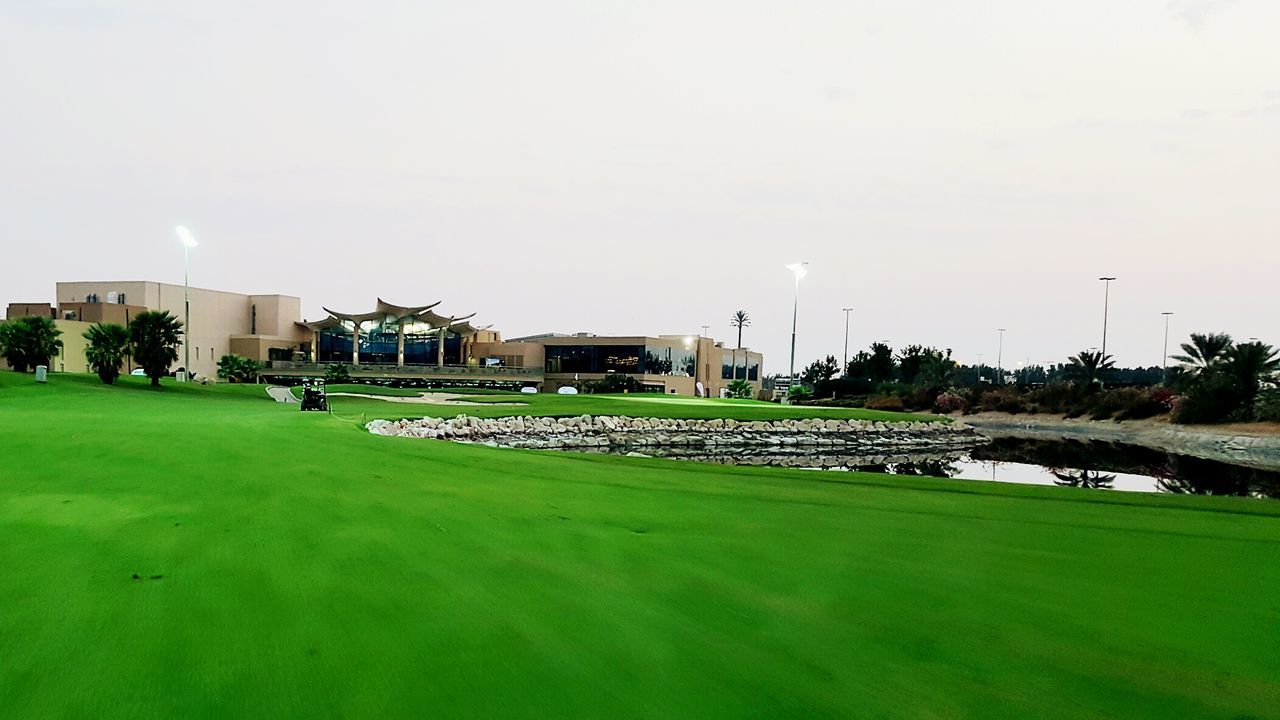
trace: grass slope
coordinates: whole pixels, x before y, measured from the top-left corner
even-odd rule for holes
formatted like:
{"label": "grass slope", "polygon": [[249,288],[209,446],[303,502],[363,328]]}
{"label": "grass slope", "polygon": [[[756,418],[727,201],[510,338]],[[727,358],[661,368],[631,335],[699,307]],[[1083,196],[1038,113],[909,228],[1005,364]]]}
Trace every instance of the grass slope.
{"label": "grass slope", "polygon": [[0,715],[16,717],[745,717],[1061,718],[1086,716],[1232,718],[1280,716],[1280,504],[1237,499],[1126,495],[955,481],[696,465],[669,461],[529,452],[370,436],[349,423],[264,400],[260,388],[103,386],[61,375],[45,387],[0,371]]}

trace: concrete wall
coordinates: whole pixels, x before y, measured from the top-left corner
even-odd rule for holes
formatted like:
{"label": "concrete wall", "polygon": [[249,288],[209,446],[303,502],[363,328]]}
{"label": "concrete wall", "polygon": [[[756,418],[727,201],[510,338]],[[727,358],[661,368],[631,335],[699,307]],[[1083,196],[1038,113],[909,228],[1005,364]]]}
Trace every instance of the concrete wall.
{"label": "concrete wall", "polygon": [[146,307],[129,304],[87,303],[60,303],[57,313],[57,318],[74,320],[92,323],[107,323],[123,325],[127,326],[133,317],[142,312],[147,311]]}
{"label": "concrete wall", "polygon": [[56,317],[54,308],[46,303],[11,303],[7,306],[6,315],[6,319],[14,319],[31,316],[52,318]]}
{"label": "concrete wall", "polygon": [[86,373],[90,371],[85,353],[88,342],[82,335],[95,323],[80,321],[55,320],[55,325],[62,334],[58,337],[63,343],[63,348],[59,355],[51,360],[50,370],[55,372]]}
{"label": "concrete wall", "polygon": [[543,368],[545,364],[545,349],[542,344],[530,342],[476,342],[473,351],[473,357],[480,359],[488,357],[497,357],[503,360],[504,366],[509,367],[537,369]]}

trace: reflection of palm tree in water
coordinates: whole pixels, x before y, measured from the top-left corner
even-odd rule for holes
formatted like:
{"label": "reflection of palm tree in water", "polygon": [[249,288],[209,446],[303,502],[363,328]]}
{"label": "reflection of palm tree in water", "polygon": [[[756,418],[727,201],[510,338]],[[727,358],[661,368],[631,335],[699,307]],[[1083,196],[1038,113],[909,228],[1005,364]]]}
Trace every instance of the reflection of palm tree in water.
{"label": "reflection of palm tree in water", "polygon": [[955,466],[954,462],[949,460],[925,460],[916,462],[898,463],[893,467],[894,474],[905,475],[950,478],[957,476],[959,472]]}
{"label": "reflection of palm tree in water", "polygon": [[1104,474],[1097,470],[1071,470],[1059,468],[1050,468],[1049,470],[1055,477],[1054,483],[1059,486],[1068,487],[1076,487],[1092,489],[1113,489],[1113,484],[1116,479],[1116,474]]}

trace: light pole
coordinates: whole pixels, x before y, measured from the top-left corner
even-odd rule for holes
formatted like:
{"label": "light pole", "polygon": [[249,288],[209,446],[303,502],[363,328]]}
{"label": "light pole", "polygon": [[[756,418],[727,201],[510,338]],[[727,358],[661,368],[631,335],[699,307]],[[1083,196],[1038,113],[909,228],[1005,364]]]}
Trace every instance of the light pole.
{"label": "light pole", "polygon": [[1169,323],[1170,317],[1175,313],[1171,312],[1162,312],[1165,320],[1162,371],[1162,381],[1167,384],[1168,379],[1167,374]]}
{"label": "light pole", "polygon": [[798,312],[798,294],[799,282],[807,273],[808,262],[799,262],[786,265],[787,269],[793,272],[794,278],[793,311],[793,323],[791,337],[788,396],[783,399],[789,404],[789,397],[791,390],[795,385],[795,357],[796,335]]}
{"label": "light pole", "polygon": [[1006,330],[1005,328],[998,328],[999,337],[997,367],[997,384],[1003,385],[1002,357],[1003,337]]}
{"label": "light pole", "polygon": [[186,227],[180,225],[176,227],[176,232],[184,245],[184,344],[184,363],[185,373],[184,380],[189,381],[191,376],[190,351],[191,334],[190,329],[189,278],[189,250],[198,245],[197,241]]}
{"label": "light pole", "polygon": [[1107,331],[1109,308],[1109,288],[1110,282],[1117,279],[1114,277],[1100,277],[1099,280],[1104,282],[1105,286],[1104,297],[1104,321],[1102,342],[1101,351],[1102,358],[1105,362],[1106,354]]}
{"label": "light pole", "polygon": [[710,326],[705,324],[700,326],[702,329],[701,337],[707,337],[707,332]]}
{"label": "light pole", "polygon": [[851,313],[852,308],[842,308],[846,318],[845,329],[843,363],[843,374],[847,379],[848,375],[848,347],[849,325],[850,311]]}
{"label": "light pole", "polygon": [[977,357],[978,361],[977,372],[977,378],[975,383],[975,387],[980,387],[982,376],[982,369],[983,367],[982,362],[983,354],[978,352]]}

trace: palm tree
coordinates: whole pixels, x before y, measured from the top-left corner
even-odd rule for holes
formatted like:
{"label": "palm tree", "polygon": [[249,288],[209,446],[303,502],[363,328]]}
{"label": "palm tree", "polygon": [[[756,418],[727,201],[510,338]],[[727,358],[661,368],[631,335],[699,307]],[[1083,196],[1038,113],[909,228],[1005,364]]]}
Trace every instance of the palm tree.
{"label": "palm tree", "polygon": [[742,332],[743,327],[751,325],[750,317],[745,311],[740,309],[733,314],[730,323],[732,327],[736,327],[738,335],[737,342],[733,355],[733,378],[737,380],[736,351],[741,348]]}
{"label": "palm tree", "polygon": [[88,342],[85,352],[86,358],[91,368],[105,384],[113,384],[120,374],[120,367],[130,353],[128,328],[118,324],[107,324],[97,323],[84,332],[83,336]]}
{"label": "palm tree", "polygon": [[1259,341],[1230,346],[1219,360],[1221,369],[1236,382],[1242,393],[1243,406],[1250,410],[1263,384],[1275,384],[1276,375],[1280,370],[1280,357],[1274,348]]}
{"label": "palm tree", "polygon": [[27,330],[25,325],[21,324],[16,320],[0,323],[0,354],[15,372],[25,373],[28,367],[27,350]]}
{"label": "palm tree", "polygon": [[223,355],[217,364],[217,376],[233,382],[246,382],[255,381],[263,366],[258,361],[232,353]]}
{"label": "palm tree", "polygon": [[1190,374],[1199,374],[1211,368],[1233,345],[1232,338],[1226,333],[1211,333],[1207,334],[1191,333],[1191,343],[1181,343],[1183,354],[1171,355],[1172,359],[1182,363]]}
{"label": "palm tree", "polygon": [[49,366],[52,358],[57,356],[63,347],[63,343],[58,337],[61,332],[50,317],[28,316],[15,319],[0,325],[0,349],[8,362],[15,371],[22,372],[40,365]]}
{"label": "palm tree", "polygon": [[148,311],[136,315],[128,327],[132,354],[150,379],[153,387],[160,386],[160,378],[168,374],[169,368],[178,358],[177,348],[182,343],[183,323],[166,311]]}
{"label": "palm tree", "polygon": [[1069,357],[1069,363],[1064,370],[1068,376],[1081,381],[1088,387],[1093,387],[1101,384],[1101,374],[1115,366],[1111,355],[1104,356],[1101,352],[1085,351],[1079,352],[1076,356]]}

